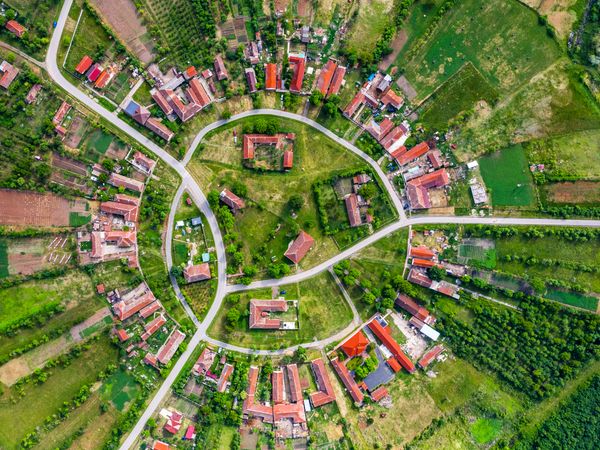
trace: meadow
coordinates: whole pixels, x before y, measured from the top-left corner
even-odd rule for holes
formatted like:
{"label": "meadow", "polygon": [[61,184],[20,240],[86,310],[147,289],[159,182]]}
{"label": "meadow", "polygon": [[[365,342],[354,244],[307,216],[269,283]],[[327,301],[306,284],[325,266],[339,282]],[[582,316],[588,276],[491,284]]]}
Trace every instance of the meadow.
{"label": "meadow", "polygon": [[533,206],[535,199],[534,188],[527,161],[522,146],[516,145],[495,153],[483,156],[478,160],[480,167],[482,177],[487,187],[491,192],[491,201],[493,206],[507,207],[511,206],[524,207],[529,207]]}
{"label": "meadow", "polygon": [[[261,349],[275,349],[274,342],[281,348],[325,338],[342,329],[352,321],[352,313],[342,294],[329,273],[324,273],[304,282],[280,287],[281,291],[286,291],[285,299],[299,301],[299,315],[298,319],[299,329],[286,331],[274,330],[250,330],[248,326],[248,319],[247,312],[250,299],[272,299],[271,289],[264,289],[246,292],[240,294],[239,300],[231,295],[226,298],[215,319],[209,327],[208,333],[211,337],[245,347]],[[233,308],[237,309],[241,314],[232,331],[226,329],[228,312]]]}

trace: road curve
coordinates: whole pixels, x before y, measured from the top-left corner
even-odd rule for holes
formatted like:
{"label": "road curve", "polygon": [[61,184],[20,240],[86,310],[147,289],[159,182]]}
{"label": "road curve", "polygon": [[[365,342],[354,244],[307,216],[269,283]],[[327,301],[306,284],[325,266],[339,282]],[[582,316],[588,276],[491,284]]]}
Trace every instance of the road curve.
{"label": "road curve", "polygon": [[191,144],[182,161],[184,165],[188,164],[198,146],[207,134],[224,125],[245,118],[254,116],[267,115],[281,117],[303,123],[317,130],[338,144],[344,147],[369,163],[383,183],[402,221],[406,218],[402,203],[394,187],[381,168],[370,156],[357,147],[334,133],[320,124],[313,120],[301,115],[284,111],[271,109],[256,109],[237,114],[228,119],[224,119],[216,121],[208,125],[197,134]]}

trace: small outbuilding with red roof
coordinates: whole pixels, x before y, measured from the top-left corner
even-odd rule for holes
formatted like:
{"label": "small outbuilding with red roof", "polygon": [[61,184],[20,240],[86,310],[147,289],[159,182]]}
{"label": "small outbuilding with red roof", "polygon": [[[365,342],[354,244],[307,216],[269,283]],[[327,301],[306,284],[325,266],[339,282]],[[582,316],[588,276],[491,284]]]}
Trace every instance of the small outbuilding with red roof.
{"label": "small outbuilding with red roof", "polygon": [[309,234],[302,230],[297,237],[288,248],[284,255],[286,257],[295,264],[298,264],[305,256],[312,247],[314,243],[314,240]]}

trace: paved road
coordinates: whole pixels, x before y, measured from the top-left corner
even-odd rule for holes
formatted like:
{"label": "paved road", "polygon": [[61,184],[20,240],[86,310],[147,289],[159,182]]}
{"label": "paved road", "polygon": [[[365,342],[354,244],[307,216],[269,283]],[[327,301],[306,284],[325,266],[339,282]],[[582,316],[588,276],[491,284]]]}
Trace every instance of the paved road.
{"label": "paved road", "polygon": [[391,182],[375,160],[357,147],[334,133],[315,121],[304,116],[284,111],[271,109],[256,109],[237,114],[226,120],[224,119],[216,121],[202,129],[195,137],[182,162],[187,165],[197,147],[206,134],[226,124],[243,118],[261,115],[270,115],[285,118],[303,123],[316,129],[340,145],[344,147],[368,162],[378,175],[382,181],[386,188],[392,201],[402,220],[407,219],[402,204],[402,203]]}

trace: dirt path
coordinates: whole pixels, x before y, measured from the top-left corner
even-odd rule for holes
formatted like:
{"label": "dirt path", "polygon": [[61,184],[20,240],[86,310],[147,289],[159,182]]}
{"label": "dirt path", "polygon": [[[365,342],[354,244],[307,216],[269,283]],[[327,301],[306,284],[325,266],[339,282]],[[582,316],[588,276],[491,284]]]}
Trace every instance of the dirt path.
{"label": "dirt path", "polygon": [[408,40],[408,36],[404,28],[398,33],[394,39],[391,44],[392,52],[382,59],[378,66],[379,70],[385,71],[394,63],[398,56],[400,52]]}

